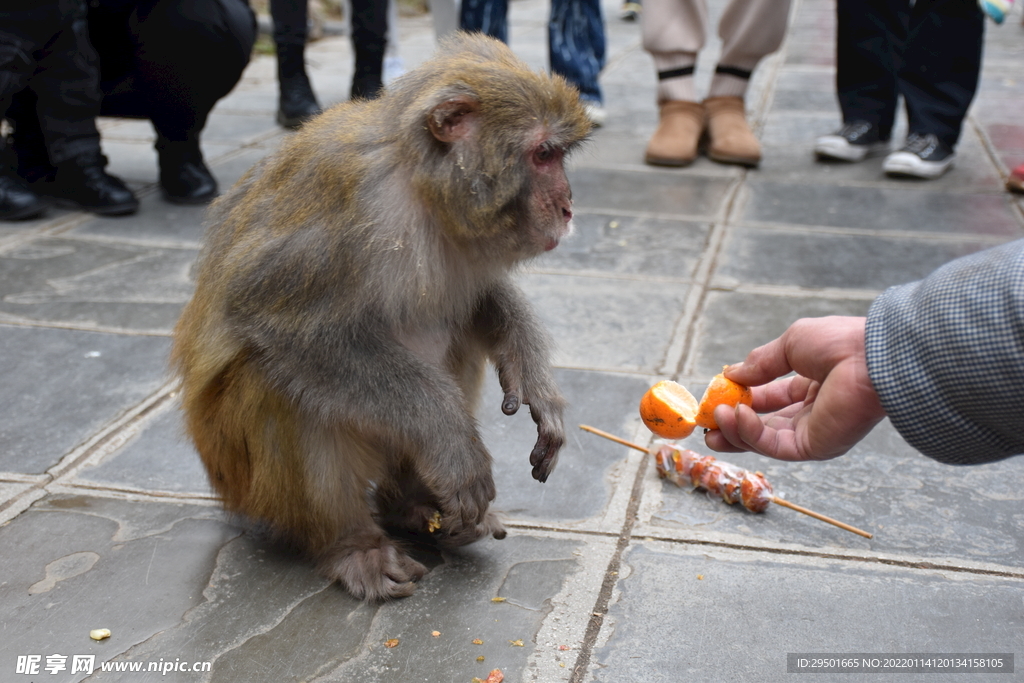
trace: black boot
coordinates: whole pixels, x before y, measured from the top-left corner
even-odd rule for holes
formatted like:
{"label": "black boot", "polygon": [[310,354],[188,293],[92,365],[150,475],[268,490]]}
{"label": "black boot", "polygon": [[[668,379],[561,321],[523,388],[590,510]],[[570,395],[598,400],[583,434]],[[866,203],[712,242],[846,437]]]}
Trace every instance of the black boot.
{"label": "black boot", "polygon": [[17,220],[33,218],[41,214],[46,208],[48,204],[32,191],[26,181],[16,172],[17,160],[13,153],[10,136],[0,139],[0,220]]}
{"label": "black boot", "polygon": [[304,44],[279,44],[277,48],[277,54],[279,89],[279,109],[277,113],[277,122],[285,128],[294,129],[299,127],[308,120],[321,113],[321,109],[317,101],[306,72],[304,61]]}
{"label": "black boot", "polygon": [[139,204],[137,199],[119,178],[108,174],[104,170],[107,163],[106,157],[98,153],[90,153],[59,164],[54,179],[35,183],[32,188],[57,199],[60,204],[102,215],[116,216],[133,214],[138,210]]}
{"label": "black boot", "polygon": [[0,220],[17,220],[33,218],[41,214],[47,207],[47,203],[33,192],[25,181],[12,172],[2,172],[0,176]]}
{"label": "black boot", "polygon": [[355,56],[354,73],[350,93],[350,99],[373,99],[379,97],[383,90],[383,82],[382,78],[384,57],[384,45],[355,46]]}
{"label": "black boot", "polygon": [[155,146],[159,156],[160,182],[164,198],[170,202],[178,204],[195,205],[208,203],[218,195],[217,182],[205,164],[197,141],[171,142],[159,135]]}

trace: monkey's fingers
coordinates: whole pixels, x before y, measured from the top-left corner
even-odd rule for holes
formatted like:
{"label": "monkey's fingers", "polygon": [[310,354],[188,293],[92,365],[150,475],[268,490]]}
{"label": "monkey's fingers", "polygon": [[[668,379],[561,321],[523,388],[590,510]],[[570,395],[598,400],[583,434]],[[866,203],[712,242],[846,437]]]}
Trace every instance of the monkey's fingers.
{"label": "monkey's fingers", "polygon": [[521,405],[521,400],[517,393],[511,391],[507,391],[504,396],[502,406],[502,410],[505,415],[512,415],[517,412]]}
{"label": "monkey's fingers", "polygon": [[530,462],[533,466],[532,475],[535,480],[544,483],[557,464],[558,453],[564,442],[564,438],[553,434],[540,433],[530,456]]}

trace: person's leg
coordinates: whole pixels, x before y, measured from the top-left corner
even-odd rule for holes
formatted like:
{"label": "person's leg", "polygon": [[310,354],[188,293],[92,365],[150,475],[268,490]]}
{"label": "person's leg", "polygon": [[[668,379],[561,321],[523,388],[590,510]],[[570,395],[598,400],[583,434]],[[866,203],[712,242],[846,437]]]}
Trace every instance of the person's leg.
{"label": "person's leg", "polygon": [[957,144],[968,109],[977,90],[982,62],[984,27],[984,15],[976,3],[959,0],[917,0],[912,11],[904,64],[899,73],[899,89],[906,102],[909,132],[921,134],[934,134],[951,149]]}
{"label": "person's leg", "polygon": [[605,62],[606,41],[599,0],[552,0],[549,24],[549,59],[552,72],[563,76],[578,89],[594,124],[600,125],[604,122],[603,97],[598,78]]}
{"label": "person's leg", "polygon": [[214,105],[235,86],[248,62],[256,34],[255,17],[244,0],[143,0],[133,11],[128,25],[135,47],[134,68],[123,81],[104,94],[101,112],[114,116],[145,116],[151,120],[157,133],[156,148],[159,154],[160,180],[165,198],[175,203],[204,203],[217,195],[217,184],[204,163],[200,147],[201,132]]}
{"label": "person's leg", "polygon": [[761,157],[761,148],[746,119],[745,97],[753,70],[764,57],[776,51],[781,44],[787,28],[790,0],[732,0],[726,8],[719,25],[719,34],[723,41],[723,48],[704,105],[708,119],[707,128],[709,140],[707,152],[708,157],[720,162],[751,166],[759,164]]}
{"label": "person's leg", "polygon": [[704,110],[697,97],[693,78],[697,57],[705,42],[708,17],[706,2],[702,0],[648,0],[644,5],[642,29],[643,47],[653,58],[658,80],[656,96],[659,109],[659,124],[645,151],[645,161],[651,165],[684,166],[695,160],[698,154],[698,142],[704,128]]}
{"label": "person's leg", "polygon": [[911,10],[902,67],[898,73],[898,88],[904,98],[908,119],[908,138],[903,148],[887,157],[882,168],[890,175],[928,179],[940,176],[952,166],[963,122],[978,86],[982,57],[984,15],[977,3],[958,0],[917,0]]}
{"label": "person's leg", "polygon": [[285,128],[297,128],[309,119],[320,113],[321,109],[313,91],[305,68],[304,55],[307,38],[308,6],[307,0],[270,0],[270,10],[274,25],[273,37],[276,47],[279,89],[279,106],[277,114],[277,122]]}
{"label": "person's leg", "polygon": [[898,100],[897,74],[902,64],[910,0],[837,0],[836,88],[843,124],[835,133],[817,138],[814,149],[819,158],[847,161],[858,161],[887,151],[896,115]]}
{"label": "person's leg", "polygon": [[472,32],[481,32],[508,44],[508,26],[507,22],[508,0],[462,0],[459,7],[459,26],[461,30]]}
{"label": "person's leg", "polygon": [[[12,118],[10,108],[17,94],[25,91],[36,66],[33,47],[36,42],[43,39],[33,39],[23,31],[11,30],[23,27],[27,23],[39,31],[48,31],[52,29],[52,19],[44,14],[35,21],[25,12],[16,13],[0,9],[0,45],[0,117]],[[25,178],[18,173],[19,159],[5,136],[0,139],[0,220],[19,220],[37,217],[46,209],[47,203],[29,188]],[[50,167],[40,135],[37,147],[41,152],[45,166]]]}
{"label": "person's leg", "polygon": [[100,110],[99,68],[97,56],[89,40],[85,3],[62,3],[60,18],[49,27],[52,34],[45,43],[37,45],[34,54],[36,68],[27,88],[16,94],[6,112],[14,127],[11,146],[18,159],[18,168],[33,184],[34,191],[56,198],[60,203],[105,215],[127,215],[137,211],[138,201],[121,180],[106,173],[107,158],[101,153],[100,136],[94,121]]}
{"label": "person's leg", "polygon": [[351,0],[352,18],[351,39],[355,57],[354,72],[350,95],[352,99],[377,97],[383,87],[383,68],[387,37],[388,0]]}

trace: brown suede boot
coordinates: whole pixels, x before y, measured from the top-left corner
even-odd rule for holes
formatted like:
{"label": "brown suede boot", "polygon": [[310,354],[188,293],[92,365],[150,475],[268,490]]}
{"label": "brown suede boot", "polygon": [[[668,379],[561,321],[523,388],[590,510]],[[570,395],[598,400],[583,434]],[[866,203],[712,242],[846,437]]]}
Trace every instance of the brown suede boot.
{"label": "brown suede boot", "polygon": [[685,101],[667,101],[660,104],[659,119],[659,126],[650,140],[646,150],[645,160],[648,164],[674,167],[685,166],[693,162],[698,155],[698,142],[704,129],[704,109],[700,103]]}
{"label": "brown suede boot", "polygon": [[708,157],[718,162],[756,167],[761,159],[761,145],[753,134],[746,120],[743,98],[733,96],[710,97],[704,100],[709,141],[707,152]]}

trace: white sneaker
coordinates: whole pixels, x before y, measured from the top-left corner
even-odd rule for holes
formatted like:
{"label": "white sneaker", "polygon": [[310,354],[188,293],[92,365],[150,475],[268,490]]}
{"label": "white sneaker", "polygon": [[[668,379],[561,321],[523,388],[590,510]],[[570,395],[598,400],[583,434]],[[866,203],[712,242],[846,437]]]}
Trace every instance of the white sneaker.
{"label": "white sneaker", "polygon": [[889,141],[881,140],[877,128],[873,125],[864,121],[855,121],[845,125],[835,133],[817,138],[814,148],[815,154],[820,158],[831,159],[852,162],[861,161],[868,157],[883,154],[889,150]]}
{"label": "white sneaker", "polygon": [[883,163],[883,171],[888,175],[900,177],[910,177],[924,179],[934,179],[944,174],[954,163],[956,153],[933,134],[922,135],[911,132],[904,147],[888,156]]}
{"label": "white sneaker", "polygon": [[607,112],[601,105],[601,104],[595,101],[584,101],[583,103],[586,113],[592,124],[596,127],[601,127],[607,119]]}

